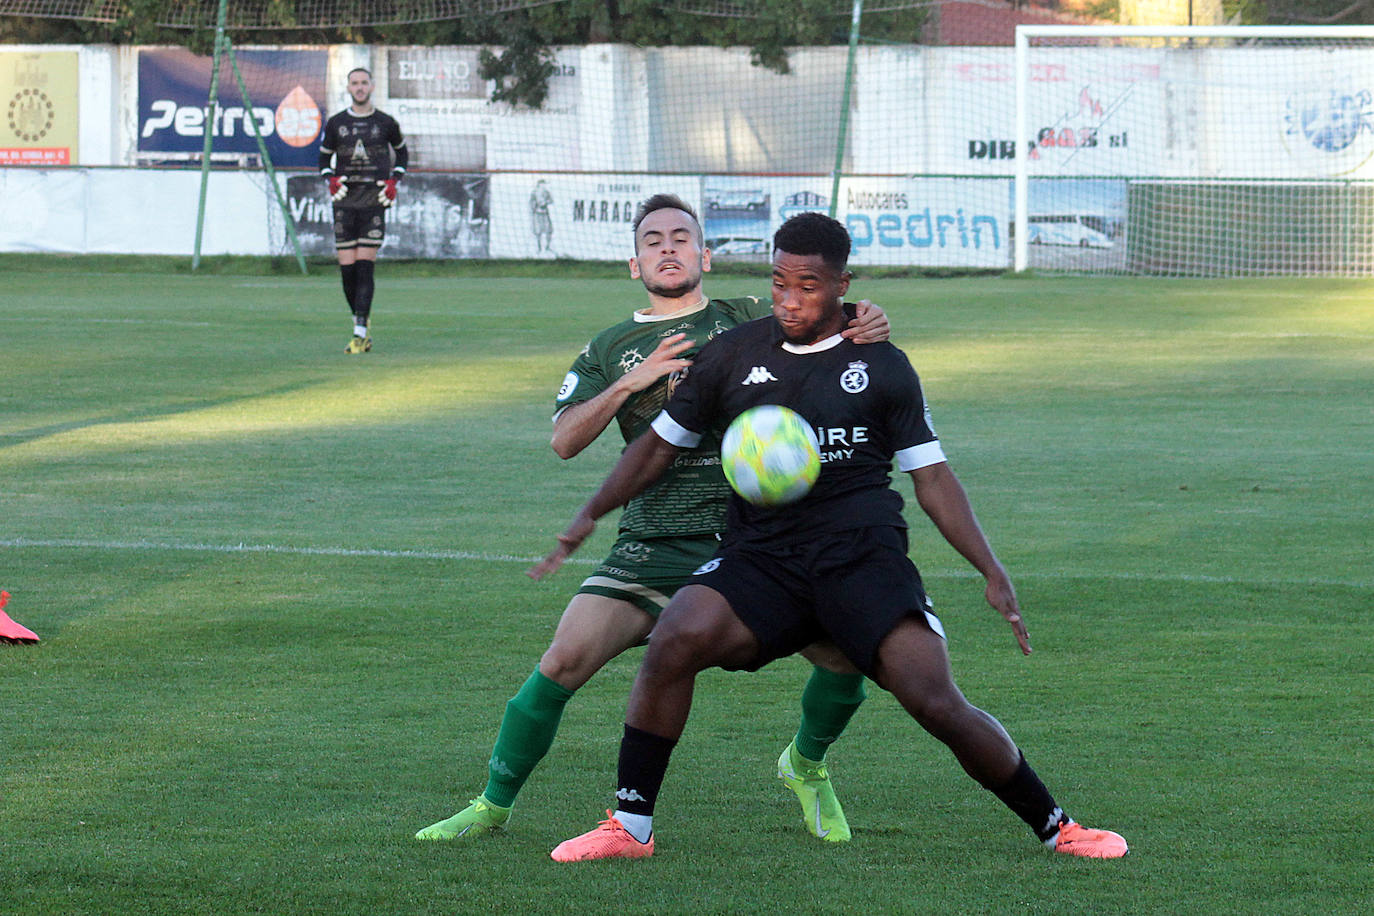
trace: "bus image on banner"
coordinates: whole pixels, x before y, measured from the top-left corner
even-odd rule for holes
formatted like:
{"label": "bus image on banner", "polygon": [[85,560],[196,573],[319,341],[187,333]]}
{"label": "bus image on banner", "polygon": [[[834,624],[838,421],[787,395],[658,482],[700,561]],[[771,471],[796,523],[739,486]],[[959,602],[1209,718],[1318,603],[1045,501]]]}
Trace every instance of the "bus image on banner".
{"label": "bus image on banner", "polygon": [[1071,246],[1085,248],[1112,248],[1115,242],[1103,231],[1088,224],[1090,218],[1077,214],[1062,214],[1058,215],[1032,215],[1027,218],[1028,244]]}

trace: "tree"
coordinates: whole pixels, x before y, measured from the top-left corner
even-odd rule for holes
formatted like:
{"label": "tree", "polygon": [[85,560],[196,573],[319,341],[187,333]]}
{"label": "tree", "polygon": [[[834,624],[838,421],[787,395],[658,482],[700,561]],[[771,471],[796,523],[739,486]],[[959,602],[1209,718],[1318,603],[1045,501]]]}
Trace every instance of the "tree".
{"label": "tree", "polygon": [[[494,81],[493,100],[540,108],[553,70],[553,46],[606,42],[643,46],[749,46],[754,64],[782,73],[789,72],[788,50],[793,47],[847,43],[851,8],[849,0],[553,0],[506,12],[484,12],[480,6],[453,20],[406,23],[407,4],[368,0],[339,3],[339,21],[363,22],[389,16],[396,24],[359,26],[346,24],[302,29],[295,3],[283,0],[237,8],[231,1],[229,29],[237,41],[271,44],[372,42],[397,45],[480,44],[500,49],[483,53],[481,77]],[[0,16],[0,41],[32,43],[154,43],[182,45],[203,54],[212,47],[215,5],[197,0],[124,0],[115,23]],[[918,42],[928,6],[923,0],[886,1],[883,7],[908,6],[863,17],[864,37],[904,42]],[[174,29],[156,24],[171,22],[184,25]],[[416,6],[415,19],[428,12]]]}

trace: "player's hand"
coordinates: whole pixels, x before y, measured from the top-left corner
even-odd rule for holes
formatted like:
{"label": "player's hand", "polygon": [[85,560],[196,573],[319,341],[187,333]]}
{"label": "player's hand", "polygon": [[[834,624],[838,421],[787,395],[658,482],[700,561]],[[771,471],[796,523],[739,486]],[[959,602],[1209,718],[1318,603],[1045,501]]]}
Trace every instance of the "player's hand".
{"label": "player's hand", "polygon": [[379,191],[379,204],[383,207],[389,207],[396,201],[398,179],[393,178],[383,181],[378,181]]}
{"label": "player's hand", "polygon": [[584,512],[579,512],[564,533],[558,536],[558,546],[541,561],[526,571],[529,577],[538,581],[558,570],[564,562],[591,534],[595,527],[595,522]]}
{"label": "player's hand", "polygon": [[648,388],[659,379],[690,366],[691,360],[681,358],[681,354],[691,349],[696,344],[683,333],[677,333],[662,339],[651,354],[638,365],[619,380],[619,384],[624,390],[635,392]]}
{"label": "player's hand", "polygon": [[327,180],[329,193],[331,198],[335,203],[341,201],[348,195],[348,188],[346,183],[340,176],[329,176]]}
{"label": "player's hand", "polygon": [[856,316],[842,332],[842,336],[850,339],[859,344],[867,344],[887,341],[890,337],[890,325],[884,310],[865,299],[856,303]]}
{"label": "player's hand", "polygon": [[1010,579],[1003,572],[989,577],[987,583],[985,594],[988,603],[1004,617],[1012,627],[1019,646],[1024,655],[1031,655],[1028,632],[1020,612],[1019,603]]}

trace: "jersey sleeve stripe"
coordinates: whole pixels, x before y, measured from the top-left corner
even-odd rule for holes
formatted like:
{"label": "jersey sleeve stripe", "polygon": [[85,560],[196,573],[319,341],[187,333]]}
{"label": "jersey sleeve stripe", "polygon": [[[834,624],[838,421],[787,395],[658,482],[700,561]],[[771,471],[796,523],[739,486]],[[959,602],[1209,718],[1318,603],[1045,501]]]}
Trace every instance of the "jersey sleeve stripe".
{"label": "jersey sleeve stripe", "polygon": [[700,443],[702,435],[686,429],[674,421],[664,410],[652,421],[651,426],[655,433],[670,444],[682,448],[694,448]]}
{"label": "jersey sleeve stripe", "polygon": [[900,471],[907,472],[943,462],[947,460],[939,440],[935,440],[899,450],[894,454]]}

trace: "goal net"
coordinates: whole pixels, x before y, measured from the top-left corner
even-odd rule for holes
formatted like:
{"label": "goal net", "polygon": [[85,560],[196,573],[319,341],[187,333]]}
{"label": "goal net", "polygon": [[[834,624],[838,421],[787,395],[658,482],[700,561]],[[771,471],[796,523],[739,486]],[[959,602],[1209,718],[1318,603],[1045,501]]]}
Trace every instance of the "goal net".
{"label": "goal net", "polygon": [[1371,275],[1374,266],[1374,27],[1020,27],[1016,47],[1016,136],[1026,145],[1015,163],[1013,237],[1016,269],[1169,276]]}

